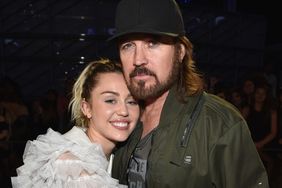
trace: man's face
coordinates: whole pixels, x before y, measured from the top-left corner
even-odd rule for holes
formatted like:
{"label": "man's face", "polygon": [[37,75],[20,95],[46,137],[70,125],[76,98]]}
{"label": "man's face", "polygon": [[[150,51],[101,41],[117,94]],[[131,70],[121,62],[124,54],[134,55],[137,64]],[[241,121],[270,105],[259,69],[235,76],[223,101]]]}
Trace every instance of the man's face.
{"label": "man's face", "polygon": [[179,59],[179,53],[176,53],[175,43],[173,38],[169,37],[157,37],[153,35],[132,35],[125,39],[122,39],[119,45],[119,49],[120,57],[123,67],[124,74],[129,88],[132,93],[132,95],[139,99],[145,99],[158,97],[170,89],[170,88],[176,80],[178,76],[178,72],[180,64]]}

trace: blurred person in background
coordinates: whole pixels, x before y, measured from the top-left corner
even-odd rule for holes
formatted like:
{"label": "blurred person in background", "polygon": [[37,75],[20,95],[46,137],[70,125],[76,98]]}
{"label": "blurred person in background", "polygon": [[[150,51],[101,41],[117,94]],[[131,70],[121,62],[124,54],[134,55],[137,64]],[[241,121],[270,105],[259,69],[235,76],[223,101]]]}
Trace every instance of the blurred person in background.
{"label": "blurred person in background", "polygon": [[252,138],[261,157],[266,166],[268,174],[270,178],[273,167],[273,163],[274,163],[272,158],[265,150],[270,147],[275,143],[272,142],[276,139],[278,128],[278,123],[277,110],[276,106],[273,102],[273,100],[269,86],[265,84],[261,85],[257,85],[251,99],[250,105],[244,107],[243,113],[246,120],[248,124],[252,137]]}

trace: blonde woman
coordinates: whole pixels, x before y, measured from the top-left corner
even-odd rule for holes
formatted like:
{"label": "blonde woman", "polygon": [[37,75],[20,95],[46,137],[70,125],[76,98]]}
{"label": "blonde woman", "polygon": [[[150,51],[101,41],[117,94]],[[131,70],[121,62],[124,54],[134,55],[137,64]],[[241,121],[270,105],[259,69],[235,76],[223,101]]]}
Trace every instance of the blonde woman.
{"label": "blonde woman", "polygon": [[118,180],[111,178],[109,171],[110,166],[109,163],[111,154],[117,143],[126,140],[135,127],[137,121],[139,116],[139,107],[137,102],[130,93],[127,87],[123,76],[121,67],[117,63],[106,59],[93,62],[88,65],[82,72],[75,83],[72,92],[73,96],[70,105],[72,116],[76,126],[64,135],[49,129],[46,135],[41,135],[34,141],[28,141],[24,154],[24,165],[17,169],[18,177],[12,177],[12,181],[13,187],[29,188],[32,187],[54,187],[58,188],[65,187],[94,188],[100,188],[105,187],[109,188],[124,187],[118,183]]}

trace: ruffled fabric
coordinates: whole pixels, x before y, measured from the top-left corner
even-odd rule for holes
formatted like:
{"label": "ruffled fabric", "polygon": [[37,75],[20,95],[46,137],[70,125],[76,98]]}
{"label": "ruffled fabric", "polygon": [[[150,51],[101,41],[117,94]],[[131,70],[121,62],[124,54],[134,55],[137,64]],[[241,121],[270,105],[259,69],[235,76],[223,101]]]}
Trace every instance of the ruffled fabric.
{"label": "ruffled fabric", "polygon": [[[80,128],[74,127],[66,136],[52,130],[53,129],[48,129],[47,134],[38,136],[36,140],[27,142],[23,158],[24,165],[17,169],[17,177],[11,177],[13,188],[30,188],[34,187],[39,188],[108,188],[125,188],[128,186],[120,185],[117,180],[112,178],[106,170],[109,163],[106,158],[100,145],[99,144],[91,143],[85,133]],[[72,157],[70,159],[62,160],[59,158],[67,153],[70,153]]]}

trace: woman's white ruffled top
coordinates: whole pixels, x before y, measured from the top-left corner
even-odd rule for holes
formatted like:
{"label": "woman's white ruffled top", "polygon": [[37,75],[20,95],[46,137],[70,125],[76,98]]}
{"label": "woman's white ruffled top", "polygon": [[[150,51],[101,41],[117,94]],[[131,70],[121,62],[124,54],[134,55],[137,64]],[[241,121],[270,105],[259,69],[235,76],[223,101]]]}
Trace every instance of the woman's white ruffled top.
{"label": "woman's white ruffled top", "polygon": [[107,170],[109,163],[102,149],[101,145],[95,143],[91,143],[83,129],[74,126],[70,131],[63,135],[49,128],[46,135],[39,135],[36,140],[27,142],[23,157],[24,165],[17,169],[17,177],[11,177],[13,188],[83,188],[124,188],[128,186],[118,184],[118,180],[112,178]]}

